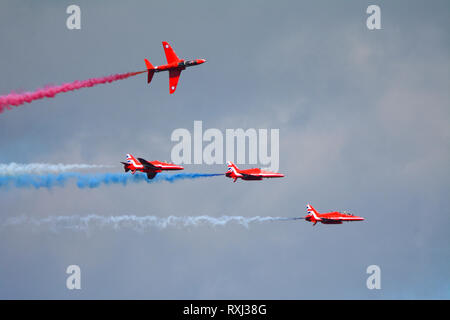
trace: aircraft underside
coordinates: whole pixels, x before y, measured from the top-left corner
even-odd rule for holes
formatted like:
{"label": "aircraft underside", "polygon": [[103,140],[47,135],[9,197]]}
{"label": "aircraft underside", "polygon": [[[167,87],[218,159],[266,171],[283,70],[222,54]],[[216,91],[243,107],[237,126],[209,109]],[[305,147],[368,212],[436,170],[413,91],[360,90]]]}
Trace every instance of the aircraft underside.
{"label": "aircraft underside", "polygon": [[251,176],[247,177],[242,177],[242,180],[247,180],[251,181],[254,180],[252,181],[257,180],[261,180],[264,178],[260,177],[256,177]]}
{"label": "aircraft underside", "polygon": [[326,224],[342,224],[342,221],[320,221],[321,223]]}

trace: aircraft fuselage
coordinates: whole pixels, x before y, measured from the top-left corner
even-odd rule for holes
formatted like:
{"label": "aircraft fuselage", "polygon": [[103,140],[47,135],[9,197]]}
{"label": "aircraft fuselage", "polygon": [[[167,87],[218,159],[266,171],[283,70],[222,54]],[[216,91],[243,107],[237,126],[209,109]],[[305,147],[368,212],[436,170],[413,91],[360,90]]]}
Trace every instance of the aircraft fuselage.
{"label": "aircraft fuselage", "polygon": [[176,69],[181,71],[186,69],[186,67],[190,67],[198,65],[203,63],[207,60],[203,59],[197,59],[195,60],[190,60],[184,61],[186,60],[182,60],[179,62],[175,62],[159,66],[157,66],[152,70],[155,72],[159,72],[163,71],[174,70]]}

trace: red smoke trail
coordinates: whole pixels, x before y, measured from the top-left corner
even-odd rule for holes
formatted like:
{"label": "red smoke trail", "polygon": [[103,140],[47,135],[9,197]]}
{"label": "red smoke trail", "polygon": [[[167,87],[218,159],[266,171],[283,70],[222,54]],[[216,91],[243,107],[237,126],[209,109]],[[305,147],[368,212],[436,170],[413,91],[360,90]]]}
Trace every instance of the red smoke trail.
{"label": "red smoke trail", "polygon": [[117,74],[109,76],[79,81],[77,80],[71,83],[67,83],[56,86],[50,86],[39,89],[33,92],[16,93],[14,92],[0,97],[0,114],[6,109],[11,109],[11,106],[19,106],[25,103],[30,103],[35,100],[45,98],[53,98],[55,95],[63,92],[72,91],[87,87],[91,87],[99,84],[110,83],[118,80],[122,80],[145,72],[147,71],[141,71],[137,72],[133,72],[121,74]]}

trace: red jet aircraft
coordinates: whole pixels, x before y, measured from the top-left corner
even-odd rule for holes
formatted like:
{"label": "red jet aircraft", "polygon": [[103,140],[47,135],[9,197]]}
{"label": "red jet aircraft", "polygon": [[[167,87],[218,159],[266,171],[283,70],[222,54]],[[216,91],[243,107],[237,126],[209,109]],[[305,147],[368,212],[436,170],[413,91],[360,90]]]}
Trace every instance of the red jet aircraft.
{"label": "red jet aircraft", "polygon": [[181,71],[187,69],[185,68],[201,64],[207,61],[204,59],[189,60],[179,59],[175,52],[167,41],[162,43],[167,61],[167,65],[156,66],[155,68],[146,58],[145,61],[148,73],[148,78],[147,82],[150,83],[152,79],[155,72],[169,71],[169,82],[170,94],[174,93],[176,89],[181,72]]}
{"label": "red jet aircraft", "polygon": [[243,180],[261,180],[264,178],[275,178],[284,177],[283,174],[267,171],[262,170],[258,168],[247,169],[245,170],[240,170],[235,164],[230,161],[227,162],[228,167],[228,171],[224,174],[228,177],[234,179],[234,183],[239,177]]}
{"label": "red jet aircraft", "polygon": [[143,172],[147,174],[148,179],[153,179],[156,175],[156,174],[165,170],[181,170],[185,169],[181,166],[168,163],[157,161],[151,161],[149,162],[144,159],[140,158],[136,159],[131,154],[127,154],[126,162],[121,162],[124,166],[125,172],[131,171],[133,175],[137,171]]}
{"label": "red jet aircraft", "polygon": [[351,214],[338,212],[338,211],[320,214],[309,204],[307,204],[307,212],[308,214],[304,217],[295,219],[304,219],[311,222],[315,225],[319,222],[323,224],[342,224],[342,222],[355,221],[360,221],[364,220],[364,218],[357,216]]}

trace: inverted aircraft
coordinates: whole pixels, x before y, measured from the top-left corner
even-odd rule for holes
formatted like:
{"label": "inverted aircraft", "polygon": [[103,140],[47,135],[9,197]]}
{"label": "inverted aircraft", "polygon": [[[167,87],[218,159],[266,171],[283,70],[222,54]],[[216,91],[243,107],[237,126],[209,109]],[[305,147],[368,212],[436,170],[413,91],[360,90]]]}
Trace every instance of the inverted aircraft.
{"label": "inverted aircraft", "polygon": [[155,160],[156,161],[147,161],[142,158],[136,158],[130,154],[126,154],[126,162],[121,162],[124,166],[125,172],[131,171],[132,175],[137,171],[143,172],[147,174],[148,179],[153,179],[157,173],[168,170],[168,171],[175,170],[181,170],[185,169],[181,166],[169,163],[167,163]]}
{"label": "inverted aircraft", "polygon": [[168,42],[163,41],[162,43],[164,50],[167,62],[167,64],[154,67],[147,59],[144,58],[147,69],[148,75],[147,82],[150,83],[153,77],[154,73],[165,71],[169,71],[169,90],[172,95],[176,90],[180,75],[182,71],[189,67],[190,67],[205,63],[206,61],[205,59],[185,60],[178,57],[175,52],[171,46]]}

